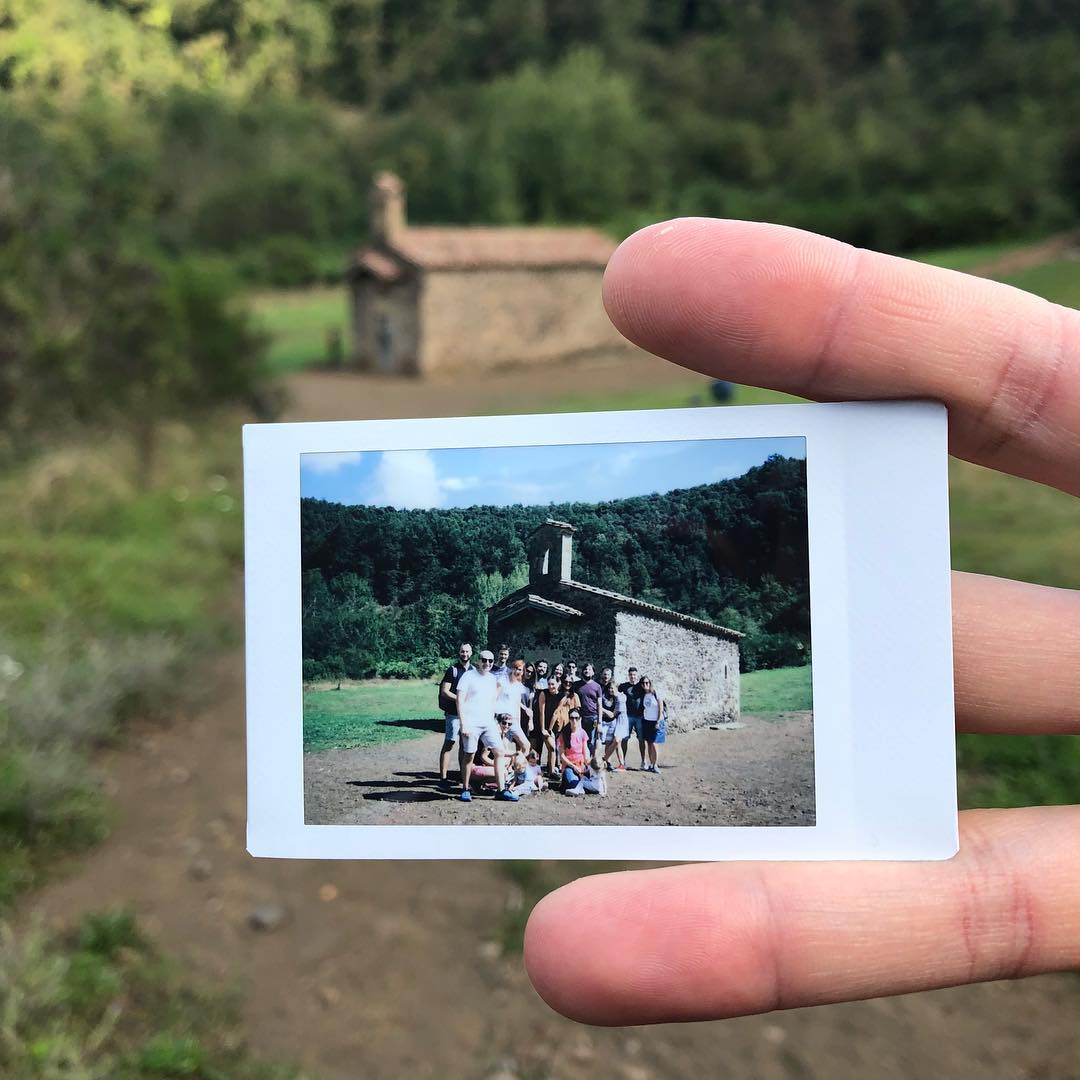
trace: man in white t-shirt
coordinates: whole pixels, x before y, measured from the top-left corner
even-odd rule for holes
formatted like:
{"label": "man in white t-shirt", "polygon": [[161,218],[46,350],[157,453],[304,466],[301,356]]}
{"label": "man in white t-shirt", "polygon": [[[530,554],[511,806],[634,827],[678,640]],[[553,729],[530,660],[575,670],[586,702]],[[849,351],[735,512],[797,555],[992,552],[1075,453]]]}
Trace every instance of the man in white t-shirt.
{"label": "man in white t-shirt", "polygon": [[472,802],[470,784],[475,753],[481,744],[492,750],[497,789],[495,798],[501,801],[519,801],[513,792],[505,790],[505,761],[502,738],[495,716],[499,684],[490,671],[495,657],[488,649],[480,653],[479,666],[464,674],[458,684],[457,695],[458,714],[460,719],[462,791],[459,797],[460,801]]}

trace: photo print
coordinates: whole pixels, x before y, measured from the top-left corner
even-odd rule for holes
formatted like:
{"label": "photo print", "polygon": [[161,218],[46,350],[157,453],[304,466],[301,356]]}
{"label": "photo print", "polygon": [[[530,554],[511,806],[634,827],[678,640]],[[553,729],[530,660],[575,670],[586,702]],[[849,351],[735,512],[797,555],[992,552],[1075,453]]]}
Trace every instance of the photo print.
{"label": "photo print", "polygon": [[815,817],[805,438],[753,438],[305,454],[301,459],[301,520],[305,821],[323,825],[814,825]]}
{"label": "photo print", "polygon": [[261,425],[244,428],[249,851],[258,856],[307,858],[784,859],[918,859],[950,857],[957,845],[945,410],[933,402],[889,402]]}

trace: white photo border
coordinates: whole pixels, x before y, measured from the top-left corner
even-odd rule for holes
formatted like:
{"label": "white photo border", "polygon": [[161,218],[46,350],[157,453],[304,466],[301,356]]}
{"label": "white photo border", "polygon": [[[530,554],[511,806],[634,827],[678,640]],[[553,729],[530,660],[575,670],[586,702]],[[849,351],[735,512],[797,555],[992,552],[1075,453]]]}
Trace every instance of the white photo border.
{"label": "white photo border", "polygon": [[[244,427],[248,780],[248,851],[255,856],[294,858],[446,859],[509,858],[647,860],[712,860],[947,859],[958,851],[952,664],[946,410],[940,403],[913,401],[731,407],[570,414],[250,425]],[[798,436],[806,439],[815,770],[816,824],[811,826],[375,825],[313,825],[304,821],[300,513],[300,455],[349,451],[736,439]]]}

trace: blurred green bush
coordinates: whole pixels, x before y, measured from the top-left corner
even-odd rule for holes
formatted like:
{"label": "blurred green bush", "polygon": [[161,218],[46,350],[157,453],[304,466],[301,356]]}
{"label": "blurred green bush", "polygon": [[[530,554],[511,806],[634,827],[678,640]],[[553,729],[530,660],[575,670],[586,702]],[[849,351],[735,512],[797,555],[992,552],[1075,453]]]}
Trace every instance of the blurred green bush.
{"label": "blurred green bush", "polygon": [[8,925],[0,923],[0,1013],[3,1017],[3,1035],[0,1039],[0,1074],[10,1078],[103,1077],[130,1080],[152,1077],[198,1077],[204,1080],[299,1080],[301,1074],[290,1067],[265,1063],[253,1058],[240,1037],[237,999],[183,982],[147,941],[129,911],[117,910],[89,914],[70,934],[50,934],[39,928],[16,936]]}
{"label": "blurred green bush", "polygon": [[91,760],[92,751],[118,736],[128,718],[168,715],[197,703],[209,680],[191,678],[193,668],[208,664],[235,632],[234,615],[223,603],[242,556],[242,533],[235,438],[229,431],[211,432],[173,423],[164,430],[160,474],[153,490],[140,491],[131,480],[133,447],[121,438],[47,452],[0,476],[0,498],[21,512],[0,518],[0,905],[30,883],[56,853],[96,842],[108,828],[108,807]]}

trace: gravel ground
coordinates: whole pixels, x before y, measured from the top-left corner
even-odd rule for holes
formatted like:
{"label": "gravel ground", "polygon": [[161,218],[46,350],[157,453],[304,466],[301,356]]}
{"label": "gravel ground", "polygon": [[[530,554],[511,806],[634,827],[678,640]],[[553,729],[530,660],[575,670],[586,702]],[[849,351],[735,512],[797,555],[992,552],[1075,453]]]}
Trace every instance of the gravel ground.
{"label": "gravel ground", "polygon": [[439,789],[436,766],[443,736],[435,733],[372,749],[311,752],[305,755],[305,817],[309,824],[398,824],[421,825],[485,824],[694,825],[814,825],[815,818],[812,713],[794,712],[772,717],[744,716],[740,727],[672,734],[660,749],[660,773],[642,772],[635,742],[629,748],[629,770],[608,775],[608,795],[571,799],[553,790],[509,805],[481,795],[468,805]]}

